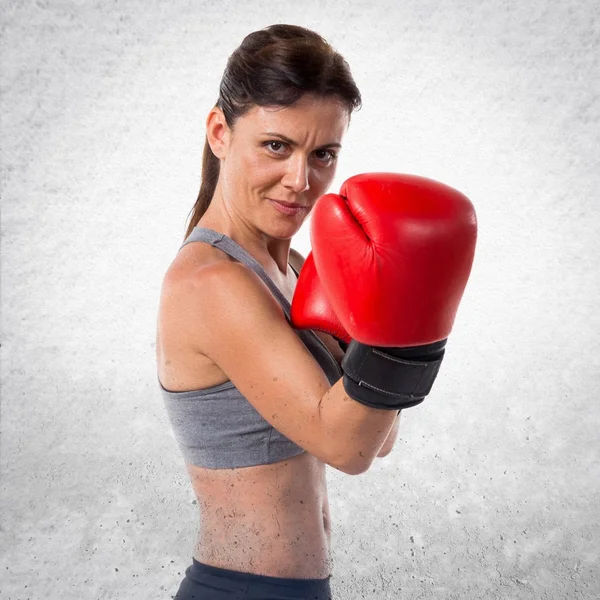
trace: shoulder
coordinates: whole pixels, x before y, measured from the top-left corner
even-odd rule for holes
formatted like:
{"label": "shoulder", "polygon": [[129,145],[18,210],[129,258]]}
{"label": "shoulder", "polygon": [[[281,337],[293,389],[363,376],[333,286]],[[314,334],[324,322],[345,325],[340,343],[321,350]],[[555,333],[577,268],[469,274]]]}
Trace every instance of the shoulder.
{"label": "shoulder", "polygon": [[167,271],[163,281],[163,292],[168,291],[174,297],[181,300],[192,298],[195,302],[200,299],[210,300],[216,295],[227,295],[227,291],[245,283],[261,281],[259,277],[250,269],[224,252],[208,244],[200,243],[193,243],[185,246],[181,249]]}
{"label": "shoulder", "polygon": [[241,263],[227,258],[218,260],[200,262],[171,270],[165,277],[164,285],[178,301],[188,318],[202,310],[218,308],[221,314],[230,310],[239,311],[239,306],[249,302],[258,302],[263,306],[268,305],[280,307],[263,281],[252,269]]}
{"label": "shoulder", "polygon": [[178,331],[185,333],[184,338],[197,350],[204,354],[210,342],[219,343],[227,339],[232,330],[254,332],[274,319],[285,323],[285,314],[282,307],[259,276],[251,269],[236,260],[205,260],[179,265],[169,270],[164,280],[161,295],[161,312],[166,323]]}

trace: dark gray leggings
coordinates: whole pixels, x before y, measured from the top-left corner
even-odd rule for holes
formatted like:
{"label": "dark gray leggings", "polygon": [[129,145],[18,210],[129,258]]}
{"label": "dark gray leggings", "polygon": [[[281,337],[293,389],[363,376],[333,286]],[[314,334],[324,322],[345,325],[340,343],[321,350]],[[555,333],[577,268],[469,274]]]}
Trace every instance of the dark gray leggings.
{"label": "dark gray leggings", "polygon": [[330,588],[330,577],[323,579],[304,579],[271,577],[219,568],[199,562],[193,558],[193,564],[186,569],[185,576],[173,600],[332,600]]}

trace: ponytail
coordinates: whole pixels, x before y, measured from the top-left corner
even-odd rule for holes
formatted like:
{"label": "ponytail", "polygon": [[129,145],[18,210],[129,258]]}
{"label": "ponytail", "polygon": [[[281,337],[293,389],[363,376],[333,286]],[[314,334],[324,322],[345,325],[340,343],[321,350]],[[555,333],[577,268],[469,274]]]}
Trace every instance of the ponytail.
{"label": "ponytail", "polygon": [[208,208],[215,191],[218,179],[220,167],[219,159],[213,153],[206,138],[203,154],[202,162],[201,185],[197,199],[191,211],[191,215],[184,239],[188,237]]}

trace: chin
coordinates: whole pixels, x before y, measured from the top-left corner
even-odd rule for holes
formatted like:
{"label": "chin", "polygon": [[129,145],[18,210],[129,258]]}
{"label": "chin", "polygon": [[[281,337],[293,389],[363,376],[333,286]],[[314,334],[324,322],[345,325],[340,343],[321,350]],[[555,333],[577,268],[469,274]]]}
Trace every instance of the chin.
{"label": "chin", "polygon": [[266,234],[275,239],[285,240],[290,239],[300,230],[302,223],[298,224],[288,223],[272,223],[267,226],[263,230]]}
{"label": "chin", "polygon": [[284,240],[289,240],[297,233],[299,228],[292,229],[288,227],[289,228],[272,228],[270,231],[264,232],[271,237],[275,239]]}

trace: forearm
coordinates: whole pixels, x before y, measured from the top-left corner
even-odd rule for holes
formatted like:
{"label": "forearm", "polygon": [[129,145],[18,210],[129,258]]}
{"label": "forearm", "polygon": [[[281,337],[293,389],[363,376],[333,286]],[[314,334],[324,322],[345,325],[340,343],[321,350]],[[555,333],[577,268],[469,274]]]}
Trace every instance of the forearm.
{"label": "forearm", "polygon": [[377,457],[384,457],[388,455],[392,450],[397,438],[399,429],[400,419],[400,414],[401,412],[400,409],[388,436],[381,448],[377,454]]}
{"label": "forearm", "polygon": [[319,402],[319,421],[323,428],[323,434],[333,455],[331,464],[341,464],[350,471],[360,473],[368,469],[370,465],[388,438],[394,425],[397,421],[398,410],[379,409],[364,405],[348,396],[340,379]]}

